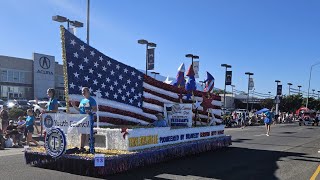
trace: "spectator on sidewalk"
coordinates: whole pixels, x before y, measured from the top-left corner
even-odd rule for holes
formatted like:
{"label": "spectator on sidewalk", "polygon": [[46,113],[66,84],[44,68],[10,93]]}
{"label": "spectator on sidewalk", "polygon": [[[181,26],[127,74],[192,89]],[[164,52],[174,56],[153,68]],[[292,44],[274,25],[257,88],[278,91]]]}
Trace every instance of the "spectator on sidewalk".
{"label": "spectator on sidewalk", "polygon": [[5,140],[3,134],[2,129],[0,129],[0,150],[4,150],[5,146]]}
{"label": "spectator on sidewalk", "polygon": [[9,114],[7,108],[6,104],[5,106],[4,104],[3,107],[1,111],[0,112],[0,117],[2,126],[1,128],[3,132],[5,132],[7,128],[7,127],[9,124]]}
{"label": "spectator on sidewalk", "polygon": [[19,133],[23,134],[26,139],[27,135],[25,130],[25,127],[21,125],[25,124],[26,120],[25,122],[24,117],[20,116],[18,118],[17,126],[18,124],[18,129]]}
{"label": "spectator on sidewalk", "polygon": [[9,123],[9,125],[6,130],[6,138],[12,138],[14,145],[13,143],[13,147],[15,147],[22,146],[21,141],[22,137],[22,133],[21,135],[18,130],[18,126],[15,124],[14,124],[13,120],[10,120]]}

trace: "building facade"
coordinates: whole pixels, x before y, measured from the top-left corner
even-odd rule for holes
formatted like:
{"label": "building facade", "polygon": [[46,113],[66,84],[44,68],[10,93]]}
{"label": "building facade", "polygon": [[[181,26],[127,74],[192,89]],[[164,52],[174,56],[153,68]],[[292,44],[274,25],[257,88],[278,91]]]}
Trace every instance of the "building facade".
{"label": "building facade", "polygon": [[61,100],[65,99],[64,98],[64,81],[63,66],[55,61],[55,57],[53,56],[42,54],[37,53],[33,53],[32,59],[17,58],[17,57],[0,56],[0,99],[6,100],[15,99],[26,99],[28,100],[37,98],[39,99],[48,97],[47,96],[46,92],[48,88],[55,88],[56,92],[56,97]]}

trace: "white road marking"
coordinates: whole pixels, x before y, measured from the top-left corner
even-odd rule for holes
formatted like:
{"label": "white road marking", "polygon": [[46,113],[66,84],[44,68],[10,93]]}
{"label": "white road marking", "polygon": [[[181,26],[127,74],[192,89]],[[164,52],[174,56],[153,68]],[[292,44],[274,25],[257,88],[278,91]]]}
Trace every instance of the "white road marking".
{"label": "white road marking", "polygon": [[266,134],[261,134],[259,135],[253,135],[256,136],[266,136]]}

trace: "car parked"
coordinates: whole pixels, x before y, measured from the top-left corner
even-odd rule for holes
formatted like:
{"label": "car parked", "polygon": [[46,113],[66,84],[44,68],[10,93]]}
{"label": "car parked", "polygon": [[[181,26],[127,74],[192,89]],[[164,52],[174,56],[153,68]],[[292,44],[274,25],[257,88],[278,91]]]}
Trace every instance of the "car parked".
{"label": "car parked", "polygon": [[4,104],[5,106],[5,102],[4,101],[0,99],[0,109],[4,108],[3,107]]}
{"label": "car parked", "polygon": [[8,100],[6,106],[7,104],[8,109],[14,108],[18,108],[24,110],[26,110],[33,107],[28,103],[28,101],[26,100]]}
{"label": "car parked", "polygon": [[317,115],[316,117],[316,112],[311,110],[307,110],[309,111],[301,111],[300,114],[299,122],[299,126],[303,125],[307,125],[318,126],[319,122],[318,124],[318,119],[316,119]]}
{"label": "car parked", "polygon": [[[47,106],[48,101],[39,101],[39,102],[34,104],[33,107],[34,112],[36,117],[38,117],[41,113],[42,112],[46,109],[46,104]],[[66,106],[64,105],[65,103],[58,101],[58,112],[66,112]]]}

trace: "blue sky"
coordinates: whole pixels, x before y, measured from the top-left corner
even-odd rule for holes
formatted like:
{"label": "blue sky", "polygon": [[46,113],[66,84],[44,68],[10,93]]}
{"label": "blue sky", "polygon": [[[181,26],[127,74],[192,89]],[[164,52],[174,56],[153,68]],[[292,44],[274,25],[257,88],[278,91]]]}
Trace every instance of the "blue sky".
{"label": "blue sky", "polygon": [[[188,68],[192,61],[183,57],[187,53],[192,53],[200,56],[200,80],[204,80],[207,70],[216,78],[216,87],[223,88],[224,78],[224,68],[219,66],[223,63],[232,64],[233,76],[233,82],[238,90],[246,90],[247,84],[247,77],[244,73],[248,71],[255,73],[254,77],[256,91],[264,93],[270,91],[275,95],[276,87],[274,80],[278,79],[282,81],[284,94],[288,93],[287,83],[291,82],[295,88],[299,85],[303,85],[302,90],[307,91],[310,66],[320,60],[320,1],[312,0],[307,1],[301,0],[259,0],[226,0],[222,1],[208,0],[193,1],[189,0],[155,1],[140,0],[134,1],[129,0],[105,1],[91,0],[90,45],[113,58],[137,68],[145,69],[145,47],[136,43],[141,38],[157,43],[155,65],[156,71],[165,76],[176,76],[178,66],[184,62]],[[57,61],[61,63],[61,49],[59,29],[59,23],[51,21],[51,17],[58,14],[86,23],[86,0],[48,0],[44,1],[32,0],[24,1],[18,0],[0,1],[0,41],[0,54],[10,56],[26,58],[32,58],[32,52],[44,53],[55,56]],[[320,65],[315,67],[312,74],[311,89],[320,90]],[[77,30],[77,36],[86,41],[86,27]]]}

